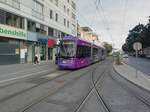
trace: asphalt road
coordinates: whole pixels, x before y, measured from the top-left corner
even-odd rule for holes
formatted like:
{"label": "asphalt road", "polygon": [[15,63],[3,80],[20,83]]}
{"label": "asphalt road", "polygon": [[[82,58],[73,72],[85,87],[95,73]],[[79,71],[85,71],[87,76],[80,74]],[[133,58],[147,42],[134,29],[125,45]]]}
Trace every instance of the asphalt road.
{"label": "asphalt road", "polygon": [[[0,112],[150,112],[150,93],[130,83],[124,79],[114,72],[112,68],[112,64],[111,60],[107,60],[79,70],[73,71],[56,71],[53,73],[45,73],[35,76],[29,78],[21,79],[21,81],[17,81],[17,80],[10,84],[2,86],[0,88]],[[43,69],[45,68],[43,65]]]}
{"label": "asphalt road", "polygon": [[134,57],[128,57],[130,58],[126,59],[127,64],[128,64],[134,67],[135,68],[136,68],[149,76],[150,76],[150,59],[143,58],[139,58],[137,59]]}

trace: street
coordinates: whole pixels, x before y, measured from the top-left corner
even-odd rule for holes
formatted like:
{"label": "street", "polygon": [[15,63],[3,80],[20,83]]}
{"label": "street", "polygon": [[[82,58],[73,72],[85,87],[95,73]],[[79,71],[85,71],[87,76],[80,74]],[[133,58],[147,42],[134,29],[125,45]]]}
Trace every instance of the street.
{"label": "street", "polygon": [[[139,58],[137,59],[134,57],[129,57],[126,61],[126,63],[134,67],[135,68],[136,68],[140,71],[148,75],[149,77],[150,75],[150,68],[149,70],[150,64],[150,59],[143,58]],[[137,64],[136,65],[136,63],[137,63]]]}
{"label": "street", "polygon": [[[55,70],[50,69],[51,64],[43,65],[31,66],[25,69],[38,69],[38,70],[33,72],[35,73],[37,72],[37,75],[33,75],[28,77],[24,77],[9,81],[5,82],[1,79],[0,90],[0,112],[126,112],[150,112],[150,96],[149,92],[140,88],[129,82],[123,78],[113,70],[113,67],[111,59],[107,59],[107,60],[94,64],[88,67],[73,71],[65,70],[60,71],[54,66]],[[38,74],[40,70],[50,70],[45,73]],[[16,78],[11,74],[6,77]],[[30,72],[24,72],[25,76]],[[39,66],[42,67],[39,70]],[[3,73],[2,76],[7,73]]]}

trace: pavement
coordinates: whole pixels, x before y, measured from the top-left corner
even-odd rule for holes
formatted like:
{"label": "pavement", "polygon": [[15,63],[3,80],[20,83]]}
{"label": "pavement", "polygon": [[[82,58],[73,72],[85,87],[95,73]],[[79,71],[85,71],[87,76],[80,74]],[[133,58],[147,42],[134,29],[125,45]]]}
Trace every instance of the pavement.
{"label": "pavement", "polygon": [[10,82],[8,83],[18,80],[28,78],[30,78],[34,76],[38,76],[38,75],[51,73],[57,70],[57,67],[53,61],[44,61],[39,64],[41,65],[35,65],[31,63],[23,64],[18,64],[8,65],[4,65],[0,66],[0,84],[2,84],[5,85],[3,84]]}
{"label": "pavement", "polygon": [[140,58],[140,56],[137,60],[135,57],[129,56],[129,58],[124,59],[124,62],[129,65],[137,69],[142,72],[146,75],[150,76],[150,71],[149,66],[150,68],[150,59],[144,58]]}
{"label": "pavement", "polygon": [[123,77],[134,84],[148,91],[150,91],[150,79],[149,75],[146,74],[140,71],[139,70],[138,68],[137,75],[136,77],[136,69],[130,65],[124,63],[121,65],[115,65],[114,63],[114,70]]}

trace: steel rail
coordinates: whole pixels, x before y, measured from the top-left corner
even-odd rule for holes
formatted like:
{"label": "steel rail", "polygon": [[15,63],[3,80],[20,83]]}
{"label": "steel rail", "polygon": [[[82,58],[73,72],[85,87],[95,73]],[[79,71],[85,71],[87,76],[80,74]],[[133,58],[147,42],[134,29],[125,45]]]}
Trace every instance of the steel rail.
{"label": "steel rail", "polygon": [[[72,83],[72,80],[71,81],[63,85],[63,86],[52,92],[48,92],[49,93],[33,101],[34,101],[24,107],[16,112],[25,112],[37,104],[43,101],[50,96],[52,95],[69,84]],[[86,72],[80,75],[79,77],[76,78],[74,78],[75,80],[74,81],[75,81],[86,75],[87,73],[91,71],[91,69],[88,70],[88,71],[85,72]],[[70,73],[66,74],[63,75],[63,76],[62,75],[58,77],[57,78],[63,77],[63,76],[68,75],[68,74],[73,73],[73,72],[70,72]],[[77,72],[77,71],[74,71],[74,72]],[[82,70],[82,69],[79,69]],[[95,65],[94,65],[95,66]],[[92,68],[93,68],[93,67]],[[56,79],[56,78],[55,79]],[[53,79],[54,80],[54,79]]]}
{"label": "steel rail", "polygon": [[100,79],[101,79],[105,76],[106,68],[105,69],[101,74],[96,81],[96,84],[94,78],[94,73],[98,66],[96,66],[92,71],[91,75],[92,75],[91,79],[93,86],[92,88],[85,97],[82,101],[80,105],[78,106],[74,112],[79,112],[81,109],[85,104],[89,98],[91,94],[95,91],[96,91],[97,96],[98,94],[98,99],[103,106],[105,108],[106,112],[111,112],[104,101],[100,94],[99,94],[97,89],[96,86]]}

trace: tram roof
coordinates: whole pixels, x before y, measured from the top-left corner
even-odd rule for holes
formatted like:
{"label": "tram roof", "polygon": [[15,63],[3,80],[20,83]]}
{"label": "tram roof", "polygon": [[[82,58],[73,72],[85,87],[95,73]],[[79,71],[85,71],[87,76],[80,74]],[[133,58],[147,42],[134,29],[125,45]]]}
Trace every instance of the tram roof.
{"label": "tram roof", "polygon": [[[92,43],[82,39],[80,37],[74,36],[66,36],[61,40],[71,40],[80,41],[84,42],[88,44],[92,44]],[[103,48],[104,47],[100,46],[94,44],[94,47],[99,47]]]}

